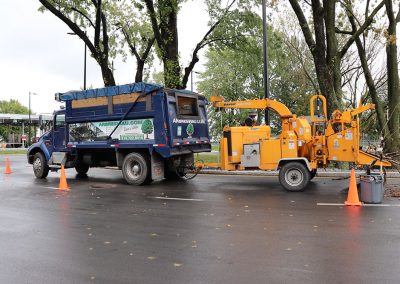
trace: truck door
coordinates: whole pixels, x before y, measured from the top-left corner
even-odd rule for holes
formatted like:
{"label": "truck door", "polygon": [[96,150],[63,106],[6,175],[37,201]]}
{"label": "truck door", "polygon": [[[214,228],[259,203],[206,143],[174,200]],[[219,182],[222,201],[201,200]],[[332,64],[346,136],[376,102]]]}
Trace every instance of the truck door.
{"label": "truck door", "polygon": [[54,117],[53,139],[53,148],[55,152],[64,150],[65,149],[66,141],[66,131],[65,114],[56,114]]}

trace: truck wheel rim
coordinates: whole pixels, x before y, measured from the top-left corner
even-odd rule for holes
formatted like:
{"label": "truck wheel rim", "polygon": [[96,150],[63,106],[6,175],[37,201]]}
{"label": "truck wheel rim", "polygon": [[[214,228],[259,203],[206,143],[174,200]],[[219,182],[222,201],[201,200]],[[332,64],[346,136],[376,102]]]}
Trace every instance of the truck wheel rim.
{"label": "truck wheel rim", "polygon": [[136,180],[140,178],[141,174],[141,167],[139,163],[134,161],[130,164],[130,169],[131,169],[128,174],[129,174],[129,178],[132,179]]}
{"label": "truck wheel rim", "polygon": [[303,174],[300,170],[296,169],[290,169],[286,172],[285,177],[285,181],[291,186],[297,186],[302,183],[303,179],[304,179]]}
{"label": "truck wheel rim", "polygon": [[39,172],[41,170],[42,164],[40,159],[38,158],[36,159],[35,160],[33,166],[35,172]]}

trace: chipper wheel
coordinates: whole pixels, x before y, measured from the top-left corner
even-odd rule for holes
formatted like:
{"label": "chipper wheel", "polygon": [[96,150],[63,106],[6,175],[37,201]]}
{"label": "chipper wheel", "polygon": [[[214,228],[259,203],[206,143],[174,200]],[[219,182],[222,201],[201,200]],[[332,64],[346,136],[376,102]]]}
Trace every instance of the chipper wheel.
{"label": "chipper wheel", "polygon": [[288,191],[294,192],[303,191],[309,183],[310,179],[311,179],[310,172],[305,165],[299,162],[290,162],[281,167],[279,174],[279,180],[281,185]]}

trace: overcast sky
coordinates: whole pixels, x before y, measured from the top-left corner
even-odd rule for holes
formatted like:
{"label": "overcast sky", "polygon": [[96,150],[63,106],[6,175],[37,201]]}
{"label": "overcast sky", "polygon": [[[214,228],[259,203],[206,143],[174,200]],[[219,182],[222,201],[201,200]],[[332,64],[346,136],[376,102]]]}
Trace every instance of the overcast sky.
{"label": "overcast sky", "polygon": [[[29,91],[39,94],[31,97],[31,107],[33,112],[40,113],[50,113],[61,105],[54,100],[54,93],[83,88],[83,64],[84,44],[78,37],[66,34],[71,31],[66,25],[49,12],[42,13],[38,11],[40,4],[38,0],[0,0],[0,35],[1,39],[0,50],[0,100],[18,99],[23,105],[28,106]],[[179,15],[179,25],[180,47],[182,62],[186,65],[189,59],[190,54],[196,44],[202,37],[207,30],[207,14],[201,1],[189,1],[182,9]],[[130,83],[134,81],[135,69],[135,61],[131,58],[125,63],[118,59],[114,62],[116,84]],[[87,79],[87,86],[103,87],[100,69],[93,59],[88,56]]]}

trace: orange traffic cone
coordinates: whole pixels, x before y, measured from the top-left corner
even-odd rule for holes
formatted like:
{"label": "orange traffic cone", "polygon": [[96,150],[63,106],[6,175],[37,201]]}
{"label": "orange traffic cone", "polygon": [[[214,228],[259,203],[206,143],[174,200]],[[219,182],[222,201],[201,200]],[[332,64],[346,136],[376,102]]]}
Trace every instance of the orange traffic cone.
{"label": "orange traffic cone", "polygon": [[352,169],[350,179],[349,189],[348,194],[347,201],[345,201],[345,205],[348,206],[361,206],[362,204],[359,199],[357,188],[355,172],[354,169]]}
{"label": "orange traffic cone", "polygon": [[11,174],[11,171],[9,159],[10,158],[6,157],[6,163],[5,174]]}
{"label": "orange traffic cone", "polygon": [[62,165],[61,168],[61,174],[59,186],[59,190],[62,191],[68,191],[70,190],[68,186],[66,177],[65,172],[64,165]]}

